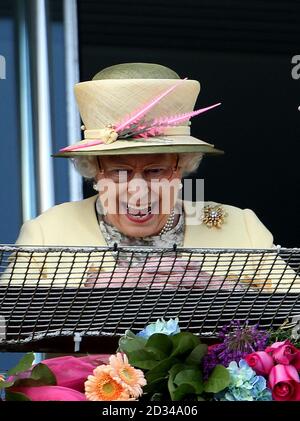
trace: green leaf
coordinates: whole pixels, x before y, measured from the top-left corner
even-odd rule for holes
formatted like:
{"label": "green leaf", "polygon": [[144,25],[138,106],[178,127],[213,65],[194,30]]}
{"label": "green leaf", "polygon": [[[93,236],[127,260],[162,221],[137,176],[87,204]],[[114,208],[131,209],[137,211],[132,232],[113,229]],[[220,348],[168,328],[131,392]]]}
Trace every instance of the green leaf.
{"label": "green leaf", "polygon": [[56,385],[57,383],[56,378],[52,371],[50,370],[48,366],[42,363],[38,363],[33,369],[29,378],[23,379],[18,379],[16,380],[14,385],[20,387],[20,386],[24,387],[51,386]]}
{"label": "green leaf", "polygon": [[208,393],[217,393],[225,389],[229,385],[230,381],[230,376],[229,372],[225,367],[221,365],[217,365],[213,370],[209,378],[208,379],[204,384],[204,391]]}
{"label": "green leaf", "polygon": [[167,383],[167,378],[165,375],[164,377],[158,378],[150,383],[148,382],[146,386],[143,387],[143,392],[146,393],[151,396],[152,395],[156,393],[165,393],[167,388],[166,389]]}
{"label": "green leaf", "polygon": [[174,364],[178,363],[177,359],[173,357],[170,357],[166,359],[161,361],[157,364],[157,365],[147,372],[145,376],[148,384],[150,384],[158,379],[165,377],[170,369]]}
{"label": "green leaf", "polygon": [[32,366],[34,359],[35,358],[34,353],[27,353],[18,363],[18,364],[7,372],[7,373],[9,376],[13,375],[17,375],[22,372],[26,371],[32,368]]}
{"label": "green leaf", "polygon": [[200,343],[195,347],[186,359],[185,362],[187,364],[195,365],[199,365],[201,362],[203,357],[206,355],[208,346],[205,344]]}
{"label": "green leaf", "polygon": [[159,334],[154,334],[150,336],[145,345],[146,349],[151,350],[156,355],[158,360],[164,359],[168,357],[170,354],[172,350],[173,346],[172,341],[169,336],[163,334],[157,333]]}
{"label": "green leaf", "polygon": [[190,394],[201,394],[203,391],[203,385],[202,374],[201,370],[197,367],[191,367],[191,365],[187,365],[180,363],[175,365],[169,370],[168,389],[170,394],[171,400],[178,400],[182,399],[185,395]]}
{"label": "green leaf", "polygon": [[137,351],[144,348],[146,343],[146,339],[135,335],[130,331],[127,331],[125,336],[121,337],[119,341],[119,351],[122,352],[126,353],[126,355],[134,351]]}
{"label": "green leaf", "polygon": [[182,363],[178,363],[174,365],[173,365],[169,371],[170,378],[172,378],[174,380],[175,377],[178,373],[186,368],[186,365]]}
{"label": "green leaf", "polygon": [[180,356],[192,351],[200,342],[200,339],[196,336],[189,332],[181,332],[177,334],[170,337],[173,343],[173,350],[171,354],[171,356]]}
{"label": "green leaf", "polygon": [[132,338],[136,338],[137,336],[135,333],[130,330],[126,330],[124,335],[123,336],[123,337]]}
{"label": "green leaf", "polygon": [[163,399],[163,394],[161,393],[155,393],[151,396],[150,401],[162,401]]}
{"label": "green leaf", "polygon": [[0,389],[8,388],[12,386],[14,383],[14,381],[9,381],[11,382],[5,381],[0,381]]}
{"label": "green leaf", "polygon": [[6,391],[5,396],[5,400],[8,401],[31,401],[25,394],[18,392],[16,392]]}
{"label": "green leaf", "polygon": [[195,393],[200,394],[203,392],[203,383],[202,374],[200,370],[196,368],[189,368],[182,370],[178,373],[177,374],[174,379],[174,384],[178,386],[178,387],[184,384],[187,384],[193,386]]}
{"label": "green leaf", "polygon": [[146,370],[150,370],[155,367],[158,363],[156,356],[153,352],[142,349],[142,350],[131,352],[128,356],[129,363],[136,368],[144,369]]}
{"label": "green leaf", "polygon": [[188,395],[193,394],[195,394],[195,390],[193,386],[189,384],[181,384],[174,392],[171,397],[172,401],[177,401],[181,400]]}
{"label": "green leaf", "polygon": [[37,380],[43,379],[44,382],[48,382],[44,384],[46,385],[56,385],[57,383],[56,377],[49,367],[46,364],[40,363],[33,368],[31,375],[31,378]]}
{"label": "green leaf", "polygon": [[176,376],[180,371],[184,370],[185,366],[184,364],[180,363],[178,363],[171,367],[170,371],[169,369],[168,387],[169,392],[171,397],[173,396],[173,394],[177,387],[174,383],[174,380]]}

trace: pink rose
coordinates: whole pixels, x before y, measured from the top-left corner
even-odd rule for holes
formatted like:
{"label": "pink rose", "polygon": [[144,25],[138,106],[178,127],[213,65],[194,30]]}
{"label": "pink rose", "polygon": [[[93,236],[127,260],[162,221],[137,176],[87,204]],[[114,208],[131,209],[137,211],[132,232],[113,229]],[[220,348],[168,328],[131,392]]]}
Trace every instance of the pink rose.
{"label": "pink rose", "polygon": [[15,387],[17,388],[12,387],[9,391],[14,392],[22,393],[28,397],[32,401],[86,401],[85,394],[69,388],[58,386],[40,386],[36,387]]}
{"label": "pink rose", "polygon": [[273,358],[267,352],[263,351],[257,351],[246,356],[245,359],[249,366],[259,375],[265,376],[269,374],[271,369],[274,365]]}
{"label": "pink rose", "polygon": [[[53,400],[66,401],[80,401],[85,400],[84,387],[84,383],[88,376],[92,374],[94,369],[99,365],[108,363],[109,355],[107,354],[102,354],[98,355],[90,355],[82,357],[65,356],[47,359],[42,361],[43,364],[47,365],[55,376],[56,380],[56,386],[13,386],[7,390],[14,392],[19,392],[25,394],[30,400],[37,401],[49,401]],[[31,370],[19,374],[18,379],[25,379],[30,378]],[[14,379],[13,375],[7,379],[10,381]]]}
{"label": "pink rose", "polygon": [[47,365],[50,370],[52,371],[56,378],[58,387],[59,386],[70,388],[76,390],[80,392],[84,392],[84,383],[89,375],[91,375],[94,369],[99,365],[108,363],[109,355],[102,354],[100,355],[90,355],[83,357],[65,356],[47,359],[42,361],[42,363]]}
{"label": "pink rose", "polygon": [[281,342],[276,342],[269,347],[267,347],[265,351],[269,353],[273,358],[276,363],[286,365],[293,364],[298,371],[300,368],[300,352],[290,341],[286,340]]}
{"label": "pink rose", "polygon": [[281,401],[300,401],[300,382],[298,372],[294,366],[290,365],[276,364],[271,370],[269,376],[269,386],[272,390],[272,395],[274,400]]}

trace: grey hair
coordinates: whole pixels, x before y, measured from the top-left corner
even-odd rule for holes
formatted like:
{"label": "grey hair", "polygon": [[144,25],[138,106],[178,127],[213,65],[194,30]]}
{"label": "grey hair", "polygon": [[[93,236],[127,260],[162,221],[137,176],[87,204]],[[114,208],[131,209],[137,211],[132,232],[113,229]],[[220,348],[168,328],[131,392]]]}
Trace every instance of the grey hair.
{"label": "grey hair", "polygon": [[[80,175],[87,179],[94,179],[98,171],[97,157],[93,156],[87,156],[84,156],[72,158],[73,163],[76,169]],[[203,158],[203,153],[181,153],[179,156],[178,166],[182,168],[183,174],[183,178],[190,174],[197,170]]]}
{"label": "grey hair", "polygon": [[196,172],[205,154],[201,153],[181,153],[179,156],[179,167],[181,167],[183,171],[183,177],[185,177],[191,174],[192,173]]}

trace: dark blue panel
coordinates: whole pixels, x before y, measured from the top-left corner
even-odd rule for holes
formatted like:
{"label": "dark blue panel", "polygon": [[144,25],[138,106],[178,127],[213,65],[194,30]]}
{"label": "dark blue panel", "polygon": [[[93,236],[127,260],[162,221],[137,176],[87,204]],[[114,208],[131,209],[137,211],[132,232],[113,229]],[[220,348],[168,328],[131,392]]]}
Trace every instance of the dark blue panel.
{"label": "dark blue panel", "polygon": [[12,353],[0,353],[0,373],[4,373],[7,370],[15,366],[24,355],[23,353],[14,353],[10,352]]}
{"label": "dark blue panel", "polygon": [[14,46],[15,46],[14,27],[13,20],[9,18],[0,18],[0,54],[5,57],[6,65],[6,79],[0,79],[0,131],[1,135],[0,172],[1,183],[0,204],[0,243],[14,243],[19,231],[21,223],[21,201],[20,168],[20,156],[19,133],[17,102],[16,64]]}

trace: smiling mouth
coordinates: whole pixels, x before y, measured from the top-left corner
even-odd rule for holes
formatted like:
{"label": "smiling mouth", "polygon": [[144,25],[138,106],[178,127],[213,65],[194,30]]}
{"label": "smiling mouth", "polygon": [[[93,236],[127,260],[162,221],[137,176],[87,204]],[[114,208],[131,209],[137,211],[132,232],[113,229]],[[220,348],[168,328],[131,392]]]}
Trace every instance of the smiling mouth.
{"label": "smiling mouth", "polygon": [[133,217],[139,218],[143,218],[147,216],[152,214],[151,212],[152,208],[151,205],[148,205],[148,207],[142,207],[144,208],[136,207],[132,207],[127,204],[127,214]]}

